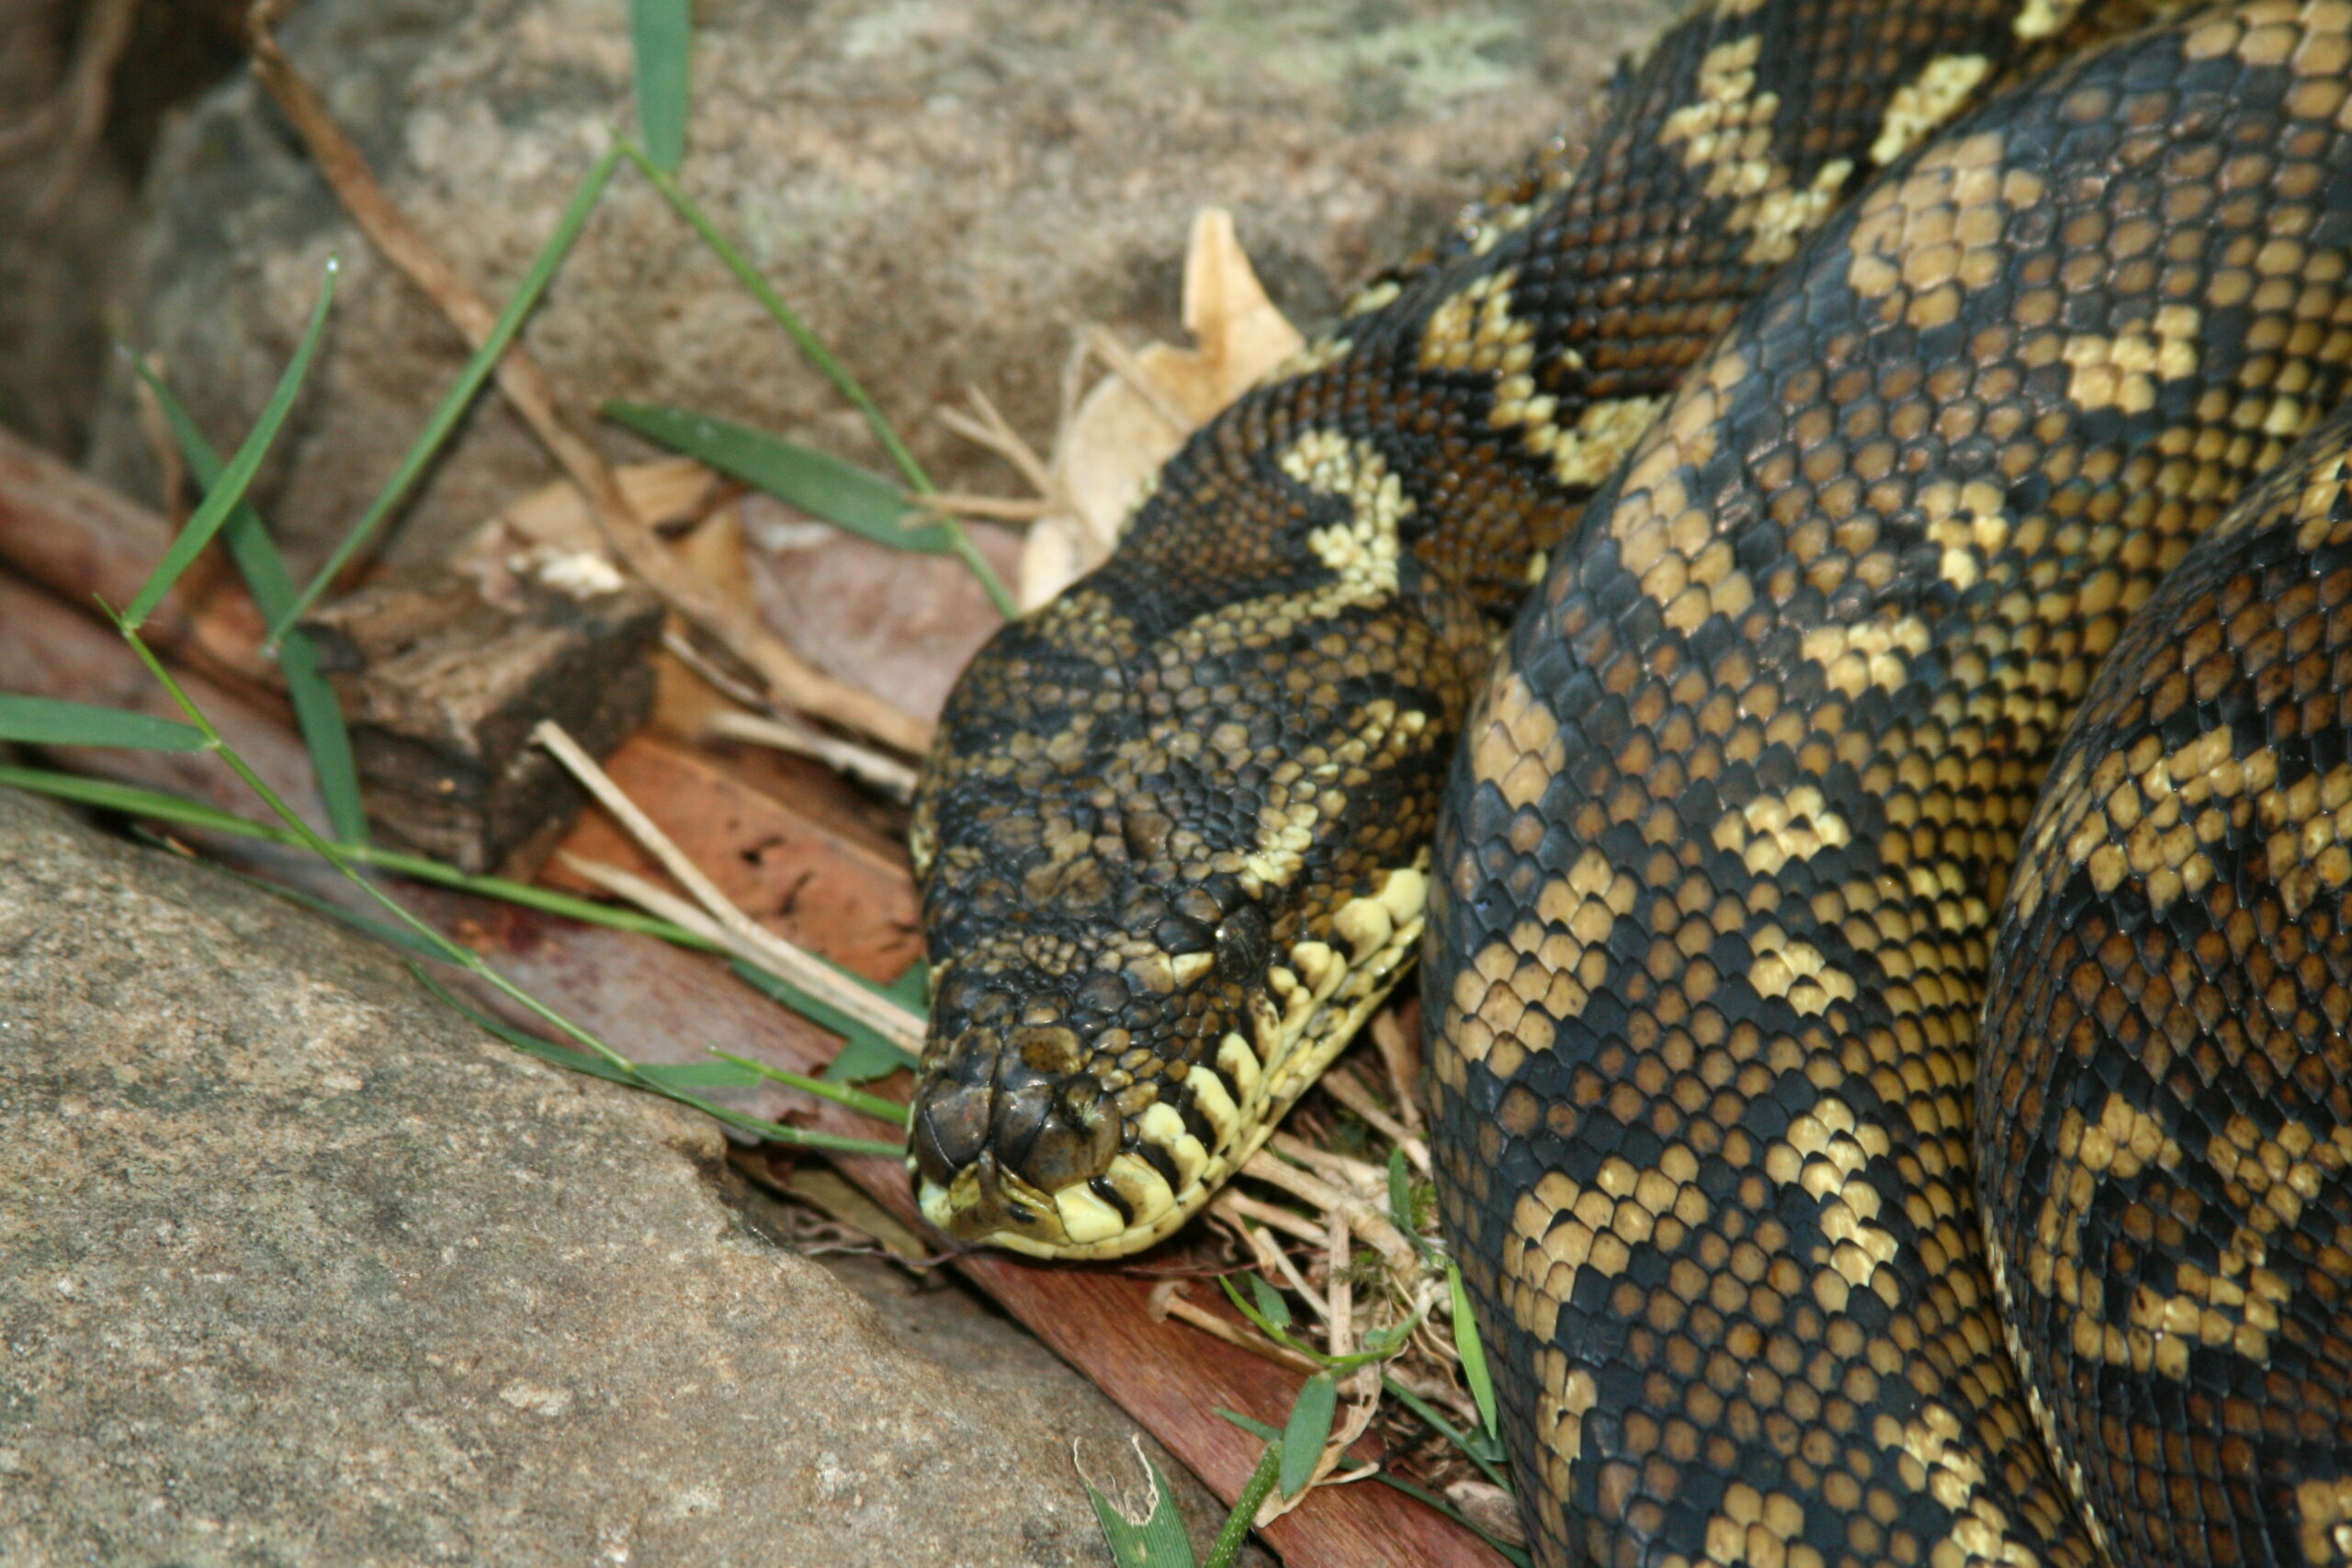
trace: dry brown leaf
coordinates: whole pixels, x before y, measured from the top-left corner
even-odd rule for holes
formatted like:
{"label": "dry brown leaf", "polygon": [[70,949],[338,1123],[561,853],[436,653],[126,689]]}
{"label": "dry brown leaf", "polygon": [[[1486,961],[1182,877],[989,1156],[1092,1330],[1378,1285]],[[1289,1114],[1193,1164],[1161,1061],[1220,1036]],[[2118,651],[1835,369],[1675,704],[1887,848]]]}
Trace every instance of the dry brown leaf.
{"label": "dry brown leaf", "polygon": [[1154,342],[1128,358],[1128,374],[1105,375],[1081,398],[1057,434],[1051,464],[1054,495],[1067,504],[1039,518],[1027,534],[1018,592],[1023,609],[1042,604],[1108,556],[1141,490],[1187,435],[1303,345],[1303,337],[1272,303],[1236,237],[1229,213],[1206,208],[1195,219],[1185,263],[1183,323],[1196,342],[1192,349]]}

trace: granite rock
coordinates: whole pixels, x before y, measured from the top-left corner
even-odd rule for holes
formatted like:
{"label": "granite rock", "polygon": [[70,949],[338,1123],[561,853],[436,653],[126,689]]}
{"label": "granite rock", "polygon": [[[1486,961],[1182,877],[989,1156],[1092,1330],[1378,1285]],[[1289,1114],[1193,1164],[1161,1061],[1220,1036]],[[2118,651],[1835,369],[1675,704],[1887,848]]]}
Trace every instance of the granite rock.
{"label": "granite rock", "polygon": [[[0,1562],[42,1563],[489,1563],[1051,1565],[1108,1560],[1072,1464],[1073,1439],[1099,1476],[1132,1472],[1125,1419],[1034,1346],[1017,1385],[944,1369],[815,1263],[775,1247],[724,1193],[720,1141],[708,1125],[665,1105],[524,1059],[439,1006],[380,946],[212,870],[104,838],[47,806],[0,791]],[[1214,1529],[1204,1493],[1186,1482],[1195,1537]]]}

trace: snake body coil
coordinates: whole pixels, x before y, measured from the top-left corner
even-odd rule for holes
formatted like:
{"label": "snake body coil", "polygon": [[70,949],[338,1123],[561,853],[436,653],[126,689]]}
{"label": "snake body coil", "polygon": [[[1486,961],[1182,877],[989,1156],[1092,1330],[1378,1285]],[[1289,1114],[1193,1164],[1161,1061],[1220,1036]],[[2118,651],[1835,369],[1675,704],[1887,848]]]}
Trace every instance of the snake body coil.
{"label": "snake body coil", "polygon": [[[2331,437],[2216,535],[2240,552],[2192,581],[2177,629],[2123,630],[2166,570],[2345,389],[2352,354],[2352,3],[2254,0],[2098,51],[1909,149],[2057,14],[1931,4],[1898,17],[1815,0],[1717,0],[1617,85],[1584,161],[1363,302],[1333,336],[1205,428],[1169,467],[1111,565],[990,645],[950,701],[917,818],[937,993],[912,1143],[924,1210],[954,1234],[1046,1253],[1101,1255],[1148,1245],[1199,1206],[1377,999],[1428,924],[1424,991],[1442,1213],[1494,1352],[1522,1499],[1544,1561],[1623,1564],[2049,1563],[2352,1562],[2352,1437],[2343,1422],[2352,950],[2339,932],[2352,842],[2352,765],[2334,695],[2352,674],[2352,581]],[[1974,1058],[1995,917],[2021,842],[2020,912],[1998,951],[2024,983],[1992,1009],[2004,1041],[1979,1089]],[[2027,814],[2068,716],[2120,638],[2140,663],[2108,676],[2032,829]],[[1493,618],[1546,558],[1550,568],[1486,674]],[[1970,1170],[1973,1134],[1987,1159],[1993,1269]],[[1419,849],[1459,732],[1434,858]]]}

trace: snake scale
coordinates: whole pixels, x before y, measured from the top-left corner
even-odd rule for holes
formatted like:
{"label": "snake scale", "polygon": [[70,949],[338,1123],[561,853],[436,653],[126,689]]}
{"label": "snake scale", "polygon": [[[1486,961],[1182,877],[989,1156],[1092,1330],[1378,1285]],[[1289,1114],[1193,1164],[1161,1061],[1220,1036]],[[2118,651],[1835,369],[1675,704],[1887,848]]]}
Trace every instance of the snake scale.
{"label": "snake scale", "polygon": [[1495,1361],[1523,1513],[1544,1562],[1666,1565],[2352,1563],[2352,414],[2318,424],[2352,373],[2352,0],[2254,0],[2127,33],[1983,101],[2006,74],[2140,20],[2117,4],[2072,14],[2043,0],[1708,0],[1611,86],[1587,142],[1545,163],[1195,435],[1162,472],[1110,563],[985,648],[949,700],[915,814],[935,992],[910,1156],[924,1213],[951,1235],[1049,1256],[1111,1257],[1168,1235],[1249,1155],[1419,950],[1440,1208]]}

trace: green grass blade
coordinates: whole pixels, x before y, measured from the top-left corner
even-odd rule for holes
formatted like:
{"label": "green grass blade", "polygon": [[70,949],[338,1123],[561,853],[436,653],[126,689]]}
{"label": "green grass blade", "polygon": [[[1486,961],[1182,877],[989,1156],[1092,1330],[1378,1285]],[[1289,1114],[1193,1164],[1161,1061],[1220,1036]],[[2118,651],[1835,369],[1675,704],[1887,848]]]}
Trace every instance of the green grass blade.
{"label": "green grass blade", "polygon": [[[509,1045],[556,1066],[650,1092],[700,1111],[723,1123],[767,1140],[797,1146],[897,1159],[905,1157],[904,1145],[825,1134],[766,1121],[714,1103],[681,1087],[708,1074],[711,1065],[650,1065],[635,1063],[596,1040],[594,1054],[556,1044],[487,1014],[446,987],[418,964],[411,962],[411,970],[439,999]],[[496,983],[496,975],[484,968],[481,976]]]}
{"label": "green grass blade", "polygon": [[[639,932],[698,951],[723,952],[719,944],[657,917],[500,877],[471,875],[421,855],[361,844],[339,846],[348,859],[413,878],[606,928]],[[258,823],[208,805],[135,786],[74,774],[0,765],[0,784],[97,808],[249,839],[299,846],[306,840],[289,829]]]}
{"label": "green grass blade", "polygon": [[[865,389],[759,274],[740,250],[679,185],[652,162],[643,150],[626,143],[622,150],[794,342],[803,355],[859,411],[875,437],[904,478],[909,491],[920,496],[936,490],[910,451]],[[943,519],[950,547],[986,591],[1001,615],[1011,620],[1019,615],[1017,604],[958,520]]]}
{"label": "green grass blade", "polygon": [[779,1082],[902,1128],[909,1123],[909,1110],[902,1104],[833,1083],[811,1077],[713,1048],[710,1053],[725,1063],[753,1075],[755,1078]]}
{"label": "green grass blade", "polygon": [[[763,995],[844,1039],[843,1048],[834,1060],[837,1066],[854,1051],[859,1057],[852,1067],[838,1073],[830,1066],[823,1078],[834,1084],[881,1077],[903,1067],[911,1071],[920,1065],[915,1058],[854,1020],[811,997],[771,973],[738,959],[731,961],[734,973]],[[836,964],[831,967],[854,983],[886,995],[891,992]]]}
{"label": "green grass blade", "polygon": [[[300,630],[288,633],[280,644],[279,663],[335,838],[345,843],[364,843],[368,835],[356,764],[346,727],[333,690],[318,665],[316,644]],[[275,623],[295,604],[295,588],[283,558],[256,512],[242,500],[232,511],[221,531],[221,538],[266,622]],[[154,397],[198,485],[209,488],[217,483],[223,465],[175,393],[135,355],[126,356]]]}
{"label": "green grass blade", "polygon": [[920,1017],[928,1013],[928,975],[926,963],[919,957],[897,979],[881,988],[882,994],[898,1002],[909,1011]]}
{"label": "green grass blade", "polygon": [[738,479],[786,503],[844,530],[888,547],[937,554],[953,548],[947,531],[936,523],[909,526],[905,521],[919,515],[896,486],[855,465],[747,426],[669,407],[616,401],[605,403],[601,412],[615,423]]}
{"label": "green grass blade", "polygon": [[1202,1568],[1227,1568],[1246,1540],[1253,1518],[1276,1482],[1281,1456],[1281,1445],[1272,1443],[1237,1500]]}
{"label": "green grass blade", "polygon": [[208,490],[206,496],[120,618],[127,628],[135,632],[230,516],[241,500],[280,429],[305,378],[326,321],[340,265],[332,256],[325,267],[318,299],[304,333],[255,425]]}
{"label": "green grass blade", "polygon": [[690,0],[631,0],[630,13],[638,117],[648,156],[665,173],[674,174],[683,159],[689,112],[689,63],[692,38]]}
{"label": "green grass blade", "polygon": [[1156,1464],[1145,1457],[1152,1489],[1149,1508],[1142,1521],[1132,1520],[1089,1481],[1084,1486],[1118,1568],[1195,1568],[1196,1560],[1166,1478]]}
{"label": "green grass blade", "polygon": [[1278,1444],[1283,1435],[1281,1429],[1237,1412],[1220,1406],[1213,1408],[1215,1414],[1238,1428],[1271,1444]]}
{"label": "green grass blade", "polygon": [[597,202],[622,154],[618,148],[607,152],[591,168],[482,345],[469,359],[410,448],[394,474],[288,611],[271,623],[270,638],[280,639],[318,598],[401,502],[436,455],[538,301]]}
{"label": "green grass blade", "polygon": [[1464,1378],[1480,1414],[1485,1431],[1491,1437],[1499,1437],[1495,1393],[1476,1321],[1458,1267],[1449,1262],[1447,1269],[1455,1344],[1462,1361]]}
{"label": "green grass blade", "polygon": [[[827,1083],[857,1084],[889,1076],[898,1070],[918,1070],[920,1064],[914,1056],[878,1035],[863,1029],[846,1038],[842,1047],[819,1076]],[[926,964],[918,959],[895,981],[878,990],[918,1018],[928,1014],[928,979]]]}
{"label": "green grass blade", "polygon": [[1336,1412],[1336,1382],[1329,1372],[1317,1372],[1302,1387],[1283,1434],[1278,1481],[1284,1497],[1295,1497],[1309,1482],[1330,1433]]}
{"label": "green grass blade", "polygon": [[241,836],[286,842],[297,841],[291,833],[265,827],[213,807],[129,784],[52,771],[0,765],[0,784],[99,809]]}
{"label": "green grass blade", "polygon": [[733,1062],[720,1061],[709,1063],[674,1064],[639,1064],[638,1072],[646,1078],[670,1089],[742,1089],[755,1087],[760,1080],[760,1076]]}
{"label": "green grass blade", "polygon": [[191,726],[155,716],[63,700],[0,694],[0,740],[39,745],[85,746],[185,751],[202,750],[207,743],[203,733]]}
{"label": "green grass blade", "polygon": [[1262,1276],[1252,1274],[1250,1278],[1250,1284],[1256,1305],[1264,1318],[1275,1327],[1286,1329],[1292,1325],[1292,1315],[1287,1302]]}

